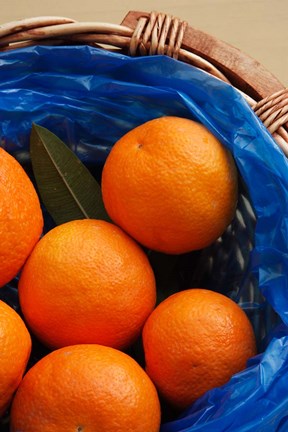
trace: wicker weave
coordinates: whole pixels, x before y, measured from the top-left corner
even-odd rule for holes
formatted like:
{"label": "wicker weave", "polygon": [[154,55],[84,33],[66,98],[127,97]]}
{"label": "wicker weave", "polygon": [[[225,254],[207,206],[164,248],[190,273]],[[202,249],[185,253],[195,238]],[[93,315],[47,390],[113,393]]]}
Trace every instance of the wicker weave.
{"label": "wicker weave", "polygon": [[[189,49],[189,46],[183,46],[183,40],[188,24],[175,17],[161,13],[153,12],[149,15],[145,14],[139,16],[135,29],[122,25],[93,22],[76,22],[72,19],[60,17],[37,17],[9,23],[0,26],[0,50],[4,51],[39,44],[59,45],[68,44],[87,44],[109,50],[118,50],[132,56],[155,55],[166,55],[195,66],[226,82],[230,82],[225,73],[214,64],[198,54]],[[238,88],[249,104],[265,125],[284,152],[288,157],[288,89],[283,89],[259,101],[254,100],[252,96]]]}

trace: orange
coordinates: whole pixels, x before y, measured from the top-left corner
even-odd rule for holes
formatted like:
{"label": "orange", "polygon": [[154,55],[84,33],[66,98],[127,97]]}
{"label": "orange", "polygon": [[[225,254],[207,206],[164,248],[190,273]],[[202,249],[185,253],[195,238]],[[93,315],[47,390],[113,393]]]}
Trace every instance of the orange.
{"label": "orange", "polygon": [[187,407],[207,391],[224,384],[236,373],[244,369],[248,359],[256,354],[255,336],[251,325],[244,311],[235,303],[224,295],[206,289],[191,289],[173,294],[157,306],[146,322],[143,332],[143,338],[146,366],[146,371],[158,389],[160,394],[172,405],[182,409]]}
{"label": "orange", "polygon": [[157,392],[152,382],[142,368],[129,356],[115,349],[98,345],[75,345],[56,350],[44,357],[30,369],[24,378],[13,401],[11,413],[11,432],[41,432],[69,431],[80,432],[158,432],[160,425],[160,407]]}
{"label": "orange", "polygon": [[149,121],[128,132],[114,145],[105,163],[102,176],[102,190],[105,207],[112,220],[140,243],[151,249],[167,253],[178,254],[206,247],[221,235],[234,216],[237,198],[237,173],[233,158],[218,140],[202,125],[189,119],[168,116]]}
{"label": "orange", "polygon": [[12,308],[2,301],[0,301],[0,344],[1,348],[0,363],[0,416],[2,416],[9,405],[13,395],[21,381],[29,359],[31,350],[31,340],[30,335],[23,321],[17,313]]}
{"label": "orange", "polygon": [[19,283],[19,296],[21,308],[29,327],[40,340],[50,348],[54,348],[81,343],[96,343],[117,348],[125,348],[139,336],[145,321],[155,306],[156,296],[155,277],[147,257],[139,245],[115,225],[99,220],[86,219],[72,221],[59,226],[47,233],[38,243],[24,266]]}
{"label": "orange", "polygon": [[15,158],[0,147],[0,242],[1,246],[0,251],[0,286],[4,285],[12,279],[18,273],[40,236],[43,228],[43,218],[38,197],[33,185],[24,170]]}

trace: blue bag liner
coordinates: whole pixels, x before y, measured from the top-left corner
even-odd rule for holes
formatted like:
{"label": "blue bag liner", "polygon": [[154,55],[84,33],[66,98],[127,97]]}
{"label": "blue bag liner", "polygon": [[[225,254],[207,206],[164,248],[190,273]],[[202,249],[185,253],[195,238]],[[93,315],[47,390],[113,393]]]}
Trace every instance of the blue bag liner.
{"label": "blue bag liner", "polygon": [[288,171],[287,160],[266,129],[254,114],[240,93],[231,86],[194,67],[163,56],[132,58],[124,55],[86,46],[51,47],[39,46],[0,53],[0,145],[22,161],[29,159],[29,139],[32,122],[40,124],[56,134],[87,164],[103,164],[113,144],[130,129],[153,118],[165,115],[174,115],[194,119],[204,124],[232,152],[241,176],[248,189],[250,201],[257,219],[254,236],[254,246],[250,256],[248,273],[257,279],[260,292],[278,315],[282,324],[271,330],[263,352],[248,362],[247,369],[237,374],[224,386],[209,391],[179,417],[162,425],[161,432],[205,432],[288,431],[288,425],[288,182]]}

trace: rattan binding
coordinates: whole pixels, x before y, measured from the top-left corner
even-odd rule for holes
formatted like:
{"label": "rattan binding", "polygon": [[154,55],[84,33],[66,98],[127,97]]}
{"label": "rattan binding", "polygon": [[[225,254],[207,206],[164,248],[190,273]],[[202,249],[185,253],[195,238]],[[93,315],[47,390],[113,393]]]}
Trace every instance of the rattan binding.
{"label": "rattan binding", "polygon": [[285,154],[288,156],[288,90],[268,71],[258,62],[235,48],[209,35],[191,27],[184,21],[165,13],[129,12],[120,25],[95,22],[85,22],[79,23],[72,19],[63,17],[36,17],[0,25],[0,51],[4,51],[39,44],[53,45],[78,44],[87,44],[108,50],[119,51],[131,56],[158,55],[167,55],[197,67],[232,85],[241,92],[248,103],[272,135]]}

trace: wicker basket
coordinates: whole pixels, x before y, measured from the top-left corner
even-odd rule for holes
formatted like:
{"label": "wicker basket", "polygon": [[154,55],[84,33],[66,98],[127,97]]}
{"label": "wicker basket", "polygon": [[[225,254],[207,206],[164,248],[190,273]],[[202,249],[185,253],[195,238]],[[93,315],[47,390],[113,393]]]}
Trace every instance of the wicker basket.
{"label": "wicker basket", "polygon": [[[138,12],[129,12],[120,25],[92,22],[80,23],[68,18],[56,17],[38,17],[10,23],[0,26],[0,51],[12,50],[34,45],[76,45],[83,44],[131,56],[166,55],[197,67],[225,82],[232,84],[244,97],[286,155],[288,156],[288,90],[268,71],[258,62],[235,48],[203,32],[190,27],[187,23],[169,15],[153,12],[151,14]],[[235,219],[221,238],[210,247],[202,251],[185,255],[178,263],[177,271],[179,282],[183,288],[199,285],[230,286],[228,295],[242,303],[256,304],[254,310],[248,309],[258,340],[262,339],[277,318],[270,309],[258,307],[263,301],[253,277],[247,282],[249,286],[239,291],[241,277],[247,266],[250,252],[253,247],[255,218],[244,183],[240,185],[239,201]],[[2,291],[1,298],[17,308],[16,282]],[[44,353],[41,350],[34,352],[33,362],[37,360]],[[234,278],[226,283],[232,267]],[[223,262],[227,263],[223,269]]]}
{"label": "wicker basket", "polygon": [[13,22],[0,26],[0,50],[9,50],[37,44],[59,45],[76,44],[87,44],[100,48],[118,51],[131,56],[166,55],[200,68],[222,80],[230,83],[241,92],[255,112],[274,137],[287,156],[288,154],[288,135],[287,131],[288,111],[288,90],[268,71],[258,62],[243,53],[239,50],[207,34],[193,28],[184,21],[166,14],[153,12],[152,14],[130,11],[120,25],[94,22],[84,22],[80,23],[68,18],[56,17],[42,17]]}

